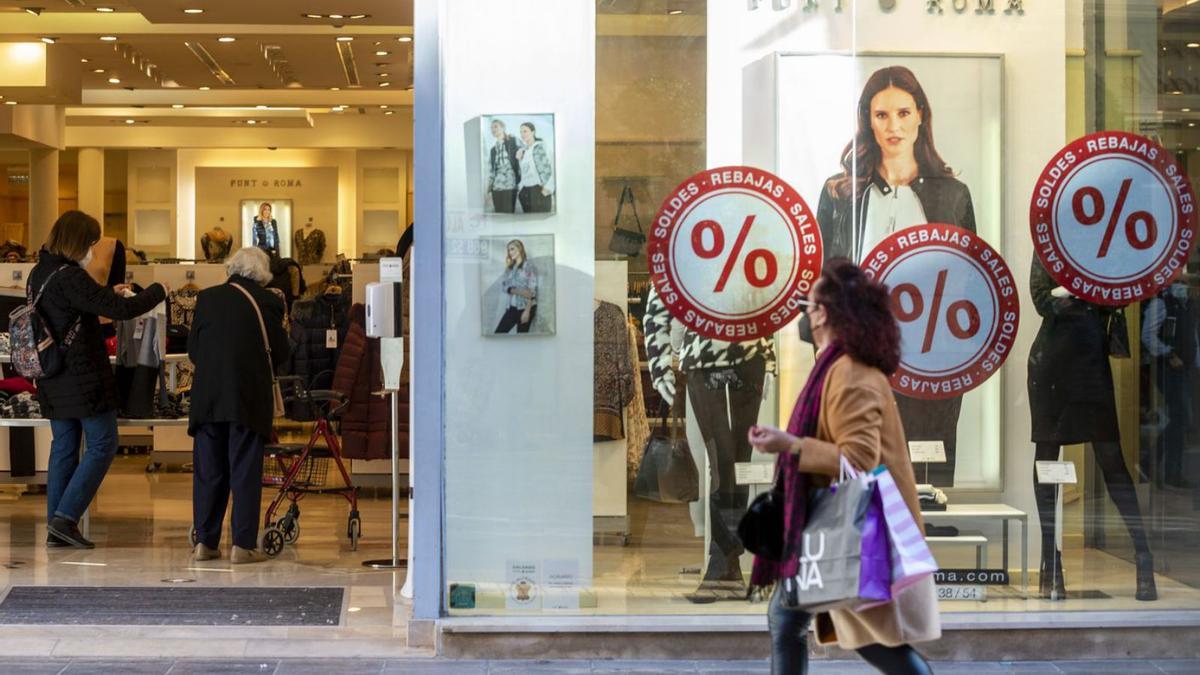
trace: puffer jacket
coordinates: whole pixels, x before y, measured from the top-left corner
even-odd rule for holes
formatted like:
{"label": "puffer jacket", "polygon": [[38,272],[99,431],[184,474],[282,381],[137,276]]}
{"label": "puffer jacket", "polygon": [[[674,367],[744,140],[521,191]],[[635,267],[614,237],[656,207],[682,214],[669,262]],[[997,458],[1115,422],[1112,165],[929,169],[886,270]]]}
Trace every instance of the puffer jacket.
{"label": "puffer jacket", "polygon": [[[287,369],[289,375],[301,377],[305,389],[326,389],[330,388],[342,346],[345,342],[348,325],[349,299],[345,294],[323,295],[314,298],[297,301],[292,309],[290,334],[291,354]],[[287,414],[290,419],[309,421],[315,419],[314,411],[301,401],[290,401]],[[326,347],[326,332],[331,329],[338,331],[337,348]]]}
{"label": "puffer jacket", "polygon": [[63,268],[49,282],[39,304],[39,309],[55,339],[61,342],[76,320],[80,321],[78,333],[66,351],[66,369],[58,375],[37,380],[38,399],[44,416],[51,419],[77,419],[89,417],[117,409],[118,402],[115,378],[109,361],[99,320],[101,316],[114,320],[129,320],[147,312],[165,300],[165,290],[160,284],[153,284],[132,298],[119,297],[112,289],[100,285],[76,262],[42,250],[37,264],[30,274],[28,283],[39,290],[54,271]]}
{"label": "puffer jacket", "polygon": [[[350,323],[338,362],[332,388],[349,396],[349,405],[342,417],[343,455],[353,459],[387,459],[391,455],[390,428],[390,403],[387,397],[374,395],[382,388],[382,369],[380,359],[380,339],[367,337],[365,331],[365,307],[361,304],[355,304],[350,311]],[[400,421],[399,438],[402,457],[408,457],[408,410],[405,404],[400,406],[399,415]],[[407,401],[407,391],[400,391],[401,401]]]}

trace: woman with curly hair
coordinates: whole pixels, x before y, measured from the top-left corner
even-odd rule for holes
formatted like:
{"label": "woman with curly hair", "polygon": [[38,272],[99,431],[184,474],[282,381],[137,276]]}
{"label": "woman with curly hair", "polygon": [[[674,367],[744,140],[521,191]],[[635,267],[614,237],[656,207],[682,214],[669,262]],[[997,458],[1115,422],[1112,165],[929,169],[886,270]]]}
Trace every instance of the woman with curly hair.
{"label": "woman with curly hair", "polygon": [[[794,674],[807,672],[807,635],[812,616],[805,611],[784,607],[777,581],[798,574],[798,554],[805,524],[805,511],[811,490],[828,484],[838,475],[842,456],[858,471],[870,471],[881,464],[888,468],[917,524],[922,523],[914,476],[904,432],[888,378],[900,361],[900,335],[885,286],[868,278],[860,268],[844,259],[829,262],[814,289],[808,311],[819,356],[799,398],[786,431],[764,425],[754,426],[749,439],[758,451],[778,454],[777,467],[784,492],[784,555],[779,562],[756,557],[751,582],[752,588],[776,587],[768,612],[772,643],[772,674]],[[896,592],[891,603],[862,611],[835,610],[817,615],[817,638],[820,643],[836,642],[842,649],[857,650],[861,657],[886,674],[930,674],[929,664],[908,643],[938,639],[941,631],[933,578],[927,578]]]}

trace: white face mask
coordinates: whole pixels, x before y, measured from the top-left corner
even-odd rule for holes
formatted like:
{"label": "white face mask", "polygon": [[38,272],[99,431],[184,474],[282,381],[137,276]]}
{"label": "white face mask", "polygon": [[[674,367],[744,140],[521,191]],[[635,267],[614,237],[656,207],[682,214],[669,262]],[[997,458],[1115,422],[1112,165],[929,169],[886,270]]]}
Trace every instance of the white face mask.
{"label": "white face mask", "polygon": [[89,248],[87,252],[83,258],[79,262],[80,266],[85,269],[88,268],[93,259],[93,249]]}

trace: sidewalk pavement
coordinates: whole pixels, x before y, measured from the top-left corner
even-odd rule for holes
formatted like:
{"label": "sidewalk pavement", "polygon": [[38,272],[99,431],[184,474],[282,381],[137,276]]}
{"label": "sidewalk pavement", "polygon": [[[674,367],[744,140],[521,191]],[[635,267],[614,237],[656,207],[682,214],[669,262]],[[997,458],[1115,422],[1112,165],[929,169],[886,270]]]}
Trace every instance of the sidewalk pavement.
{"label": "sidewalk pavement", "polygon": [[[324,660],[193,660],[45,660],[5,659],[0,656],[0,672],[9,675],[303,675],[616,675],[767,675],[770,669],[765,662],[749,661],[461,661],[439,659],[375,660],[328,659]],[[933,664],[936,675],[1090,675],[1108,673],[1127,675],[1200,674],[1200,660],[1109,661],[1029,662],[938,662]],[[809,671],[815,675],[868,675],[876,672],[861,661],[814,661]]]}

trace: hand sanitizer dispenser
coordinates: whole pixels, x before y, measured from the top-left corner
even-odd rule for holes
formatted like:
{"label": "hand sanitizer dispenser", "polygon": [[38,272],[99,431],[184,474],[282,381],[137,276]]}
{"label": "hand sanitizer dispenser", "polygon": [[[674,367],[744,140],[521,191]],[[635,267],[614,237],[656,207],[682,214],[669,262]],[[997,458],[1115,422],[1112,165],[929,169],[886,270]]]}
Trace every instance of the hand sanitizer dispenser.
{"label": "hand sanitizer dispenser", "polygon": [[366,288],[366,332],[368,336],[381,338],[381,362],[385,390],[394,391],[399,390],[401,372],[404,361],[403,326],[403,301],[404,293],[400,282],[385,281],[368,284]]}

